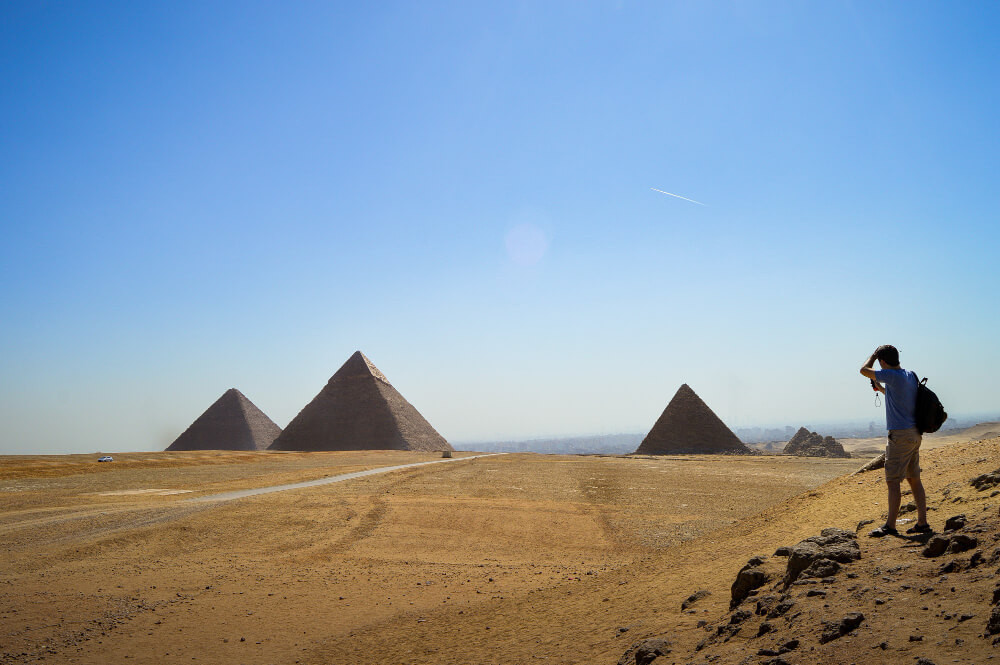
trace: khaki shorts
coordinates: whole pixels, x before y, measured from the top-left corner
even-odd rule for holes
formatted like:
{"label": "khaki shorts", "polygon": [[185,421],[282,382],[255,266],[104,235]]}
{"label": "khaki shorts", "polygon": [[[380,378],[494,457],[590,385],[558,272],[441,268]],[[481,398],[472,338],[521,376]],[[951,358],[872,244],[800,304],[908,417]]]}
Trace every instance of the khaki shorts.
{"label": "khaki shorts", "polygon": [[922,437],[915,427],[906,429],[889,430],[886,451],[885,474],[886,480],[899,482],[906,478],[920,478],[919,455],[919,449]]}

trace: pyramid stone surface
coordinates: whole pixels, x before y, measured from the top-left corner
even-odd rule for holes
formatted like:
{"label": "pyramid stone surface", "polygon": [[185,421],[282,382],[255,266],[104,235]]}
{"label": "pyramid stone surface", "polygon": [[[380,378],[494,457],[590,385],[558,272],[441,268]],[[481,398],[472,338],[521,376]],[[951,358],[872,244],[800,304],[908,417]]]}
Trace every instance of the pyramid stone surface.
{"label": "pyramid stone surface", "polygon": [[752,453],[698,396],[687,384],[683,384],[668,404],[659,418],[637,449],[634,454],[748,454]]}
{"label": "pyramid stone surface", "polygon": [[267,449],[282,430],[238,390],[231,387],[182,433],[166,450],[170,451],[191,450],[262,450]]}
{"label": "pyramid stone surface", "polygon": [[435,451],[454,450],[451,446],[395,388],[364,354],[357,350],[343,365],[316,396],[288,425],[271,446],[272,450],[324,451],[347,450],[406,450]]}
{"label": "pyramid stone surface", "polygon": [[802,426],[783,448],[783,454],[801,456],[851,458],[850,453],[846,452],[841,443],[831,436],[824,437],[815,432],[811,432]]}

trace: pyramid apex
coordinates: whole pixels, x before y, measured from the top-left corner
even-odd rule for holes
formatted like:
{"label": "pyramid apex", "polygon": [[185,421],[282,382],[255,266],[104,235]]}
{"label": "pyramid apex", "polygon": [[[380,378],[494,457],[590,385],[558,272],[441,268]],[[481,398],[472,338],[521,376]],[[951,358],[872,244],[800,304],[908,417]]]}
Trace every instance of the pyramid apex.
{"label": "pyramid apex", "polygon": [[366,376],[370,376],[388,385],[391,385],[386,377],[365,354],[359,350],[352,354],[349,358],[333,376],[330,380],[331,383],[336,379],[354,378]]}

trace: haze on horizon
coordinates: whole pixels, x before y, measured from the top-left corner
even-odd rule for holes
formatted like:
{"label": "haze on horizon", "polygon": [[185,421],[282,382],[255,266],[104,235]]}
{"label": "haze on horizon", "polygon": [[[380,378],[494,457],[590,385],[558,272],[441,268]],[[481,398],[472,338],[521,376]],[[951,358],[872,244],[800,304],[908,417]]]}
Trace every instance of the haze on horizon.
{"label": "haze on horizon", "polygon": [[0,9],[0,454],[163,449],[228,388],[236,387],[283,428],[354,351],[361,349],[447,440],[461,441],[647,431],[680,385],[687,382],[730,427],[884,419],[858,369],[877,344],[895,343],[905,366],[927,376],[952,414],[1000,412],[994,378],[1000,374],[997,172],[1000,8],[990,3],[937,4],[594,2],[508,3],[49,3],[27,0]]}

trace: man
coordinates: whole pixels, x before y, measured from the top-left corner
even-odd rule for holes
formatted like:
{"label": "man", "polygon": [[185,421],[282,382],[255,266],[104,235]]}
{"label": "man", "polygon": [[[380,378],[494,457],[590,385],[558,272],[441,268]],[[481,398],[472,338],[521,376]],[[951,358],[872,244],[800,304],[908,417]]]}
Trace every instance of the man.
{"label": "man", "polygon": [[[898,350],[892,345],[882,345],[875,350],[859,372],[871,380],[873,388],[885,393],[886,421],[888,436],[885,458],[885,474],[888,491],[888,511],[886,523],[870,532],[870,537],[882,537],[888,535],[898,535],[895,525],[901,502],[901,481],[905,478],[909,483],[918,512],[917,524],[906,531],[911,534],[932,532],[927,520],[925,491],[920,479],[919,454],[921,435],[916,427],[915,412],[918,380],[915,374],[900,367]],[[880,363],[881,370],[872,369],[876,359]]]}

